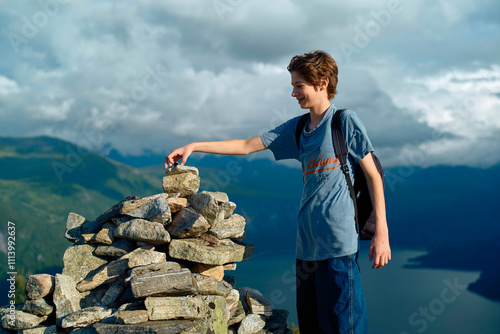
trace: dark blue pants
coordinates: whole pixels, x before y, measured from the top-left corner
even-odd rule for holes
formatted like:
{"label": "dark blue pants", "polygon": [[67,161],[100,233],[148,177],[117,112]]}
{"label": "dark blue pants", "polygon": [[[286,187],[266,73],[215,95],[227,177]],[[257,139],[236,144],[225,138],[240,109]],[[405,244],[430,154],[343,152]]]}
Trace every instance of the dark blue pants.
{"label": "dark blue pants", "polygon": [[297,298],[297,308],[300,334],[344,333],[363,334],[368,333],[368,326],[365,299],[357,258],[357,253],[351,255],[319,261],[310,261],[296,260]]}

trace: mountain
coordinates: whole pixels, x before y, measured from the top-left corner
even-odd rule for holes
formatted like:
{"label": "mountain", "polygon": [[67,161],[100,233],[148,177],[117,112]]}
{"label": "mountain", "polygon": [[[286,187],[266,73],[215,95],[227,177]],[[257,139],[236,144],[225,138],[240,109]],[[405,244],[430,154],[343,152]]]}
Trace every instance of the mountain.
{"label": "mountain", "polygon": [[62,267],[62,253],[70,243],[64,238],[65,222],[69,212],[76,212],[90,219],[94,219],[107,208],[130,194],[142,196],[162,192],[161,181],[141,172],[137,169],[86,151],[70,143],[57,139],[45,137],[35,138],[0,138],[0,250],[5,258],[7,240],[6,233],[8,221],[15,223],[16,231],[16,266],[29,268],[29,272],[37,272],[49,267]]}
{"label": "mountain", "polygon": [[[6,262],[6,234],[8,221],[16,223],[16,266],[26,268],[27,273],[47,272],[47,268],[62,267],[62,256],[69,243],[64,237],[65,221],[69,212],[75,212],[93,220],[107,208],[129,195],[146,196],[162,192],[161,179],[164,175],[163,156],[123,157],[113,150],[108,157],[88,152],[73,144],[55,138],[37,137],[33,138],[0,138],[0,261]],[[392,248],[425,250],[432,254],[431,261],[427,258],[414,262],[416,267],[446,268],[453,253],[441,251],[457,245],[474,245],[474,249],[490,242],[492,238],[500,236],[500,221],[495,209],[498,198],[500,165],[486,169],[441,166],[432,168],[400,167],[386,168],[386,203]],[[301,170],[297,168],[290,168],[265,159],[249,160],[232,156],[192,155],[188,163],[199,168],[202,179],[201,190],[225,191],[238,206],[236,212],[247,218],[247,235],[245,241],[256,246],[255,255],[295,254],[296,222],[302,186]],[[478,264],[475,270],[484,270],[488,282],[500,277],[500,270]],[[482,287],[475,287],[478,293],[488,293]]]}

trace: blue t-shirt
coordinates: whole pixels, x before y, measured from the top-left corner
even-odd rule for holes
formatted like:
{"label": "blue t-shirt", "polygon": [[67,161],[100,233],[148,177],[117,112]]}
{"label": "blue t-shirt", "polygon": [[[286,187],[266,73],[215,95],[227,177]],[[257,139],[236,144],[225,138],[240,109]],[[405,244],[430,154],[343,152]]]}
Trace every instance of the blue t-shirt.
{"label": "blue t-shirt", "polygon": [[[260,136],[265,146],[272,151],[276,160],[287,159],[296,159],[301,162],[304,179],[304,185],[298,217],[297,244],[296,255],[299,260],[320,260],[353,254],[357,251],[358,241],[355,226],[354,207],[346,181],[340,167],[340,163],[335,155],[331,133],[331,124],[336,108],[332,105],[326,112],[318,126],[311,131],[307,132],[307,123],[302,132],[299,151],[296,144],[295,133],[298,122],[301,116],[296,117],[284,123],[272,130]],[[365,128],[356,113],[346,109],[341,118],[349,155],[348,164],[353,178],[353,158],[357,163],[373,150]]]}

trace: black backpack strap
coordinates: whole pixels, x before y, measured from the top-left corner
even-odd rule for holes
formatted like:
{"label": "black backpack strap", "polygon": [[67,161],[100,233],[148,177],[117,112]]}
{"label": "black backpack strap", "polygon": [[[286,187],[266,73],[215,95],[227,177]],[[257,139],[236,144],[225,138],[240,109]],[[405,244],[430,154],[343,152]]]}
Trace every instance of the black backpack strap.
{"label": "black backpack strap", "polygon": [[349,188],[350,194],[353,201],[355,215],[356,227],[356,232],[359,233],[359,229],[357,209],[356,197],[353,184],[350,177],[349,168],[347,164],[347,160],[348,152],[345,140],[344,132],[342,126],[341,119],[342,113],[347,109],[340,109],[336,111],[336,112],[332,120],[332,139],[335,152],[336,156],[340,162],[342,171],[344,175]]}
{"label": "black backpack strap", "polygon": [[298,122],[295,134],[297,148],[300,150],[300,139],[302,131],[304,128],[309,118],[309,113],[307,113],[302,115]]}

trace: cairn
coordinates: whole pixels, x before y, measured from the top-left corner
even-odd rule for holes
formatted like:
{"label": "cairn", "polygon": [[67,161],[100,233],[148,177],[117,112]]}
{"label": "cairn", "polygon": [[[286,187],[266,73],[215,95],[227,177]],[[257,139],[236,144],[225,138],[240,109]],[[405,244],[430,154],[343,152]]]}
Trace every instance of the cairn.
{"label": "cairn", "polygon": [[70,213],[67,220],[65,237],[75,244],[66,250],[63,257],[64,267],[61,274],[52,275],[44,274],[30,275],[26,285],[27,300],[23,303],[0,308],[1,324],[0,333],[75,333],[79,334],[96,333],[102,334],[135,333],[218,333],[273,333],[277,334],[292,333],[287,327],[288,312],[284,310],[273,310],[270,302],[257,290],[248,287],[236,288],[235,276],[225,275],[226,271],[235,270],[237,262],[249,260],[255,247],[242,242],[245,236],[245,218],[235,213],[236,204],[230,201],[227,194],[220,192],[198,191],[201,182],[197,168],[177,165],[163,179],[163,193],[147,197],[127,197],[91,222],[76,213]]}

